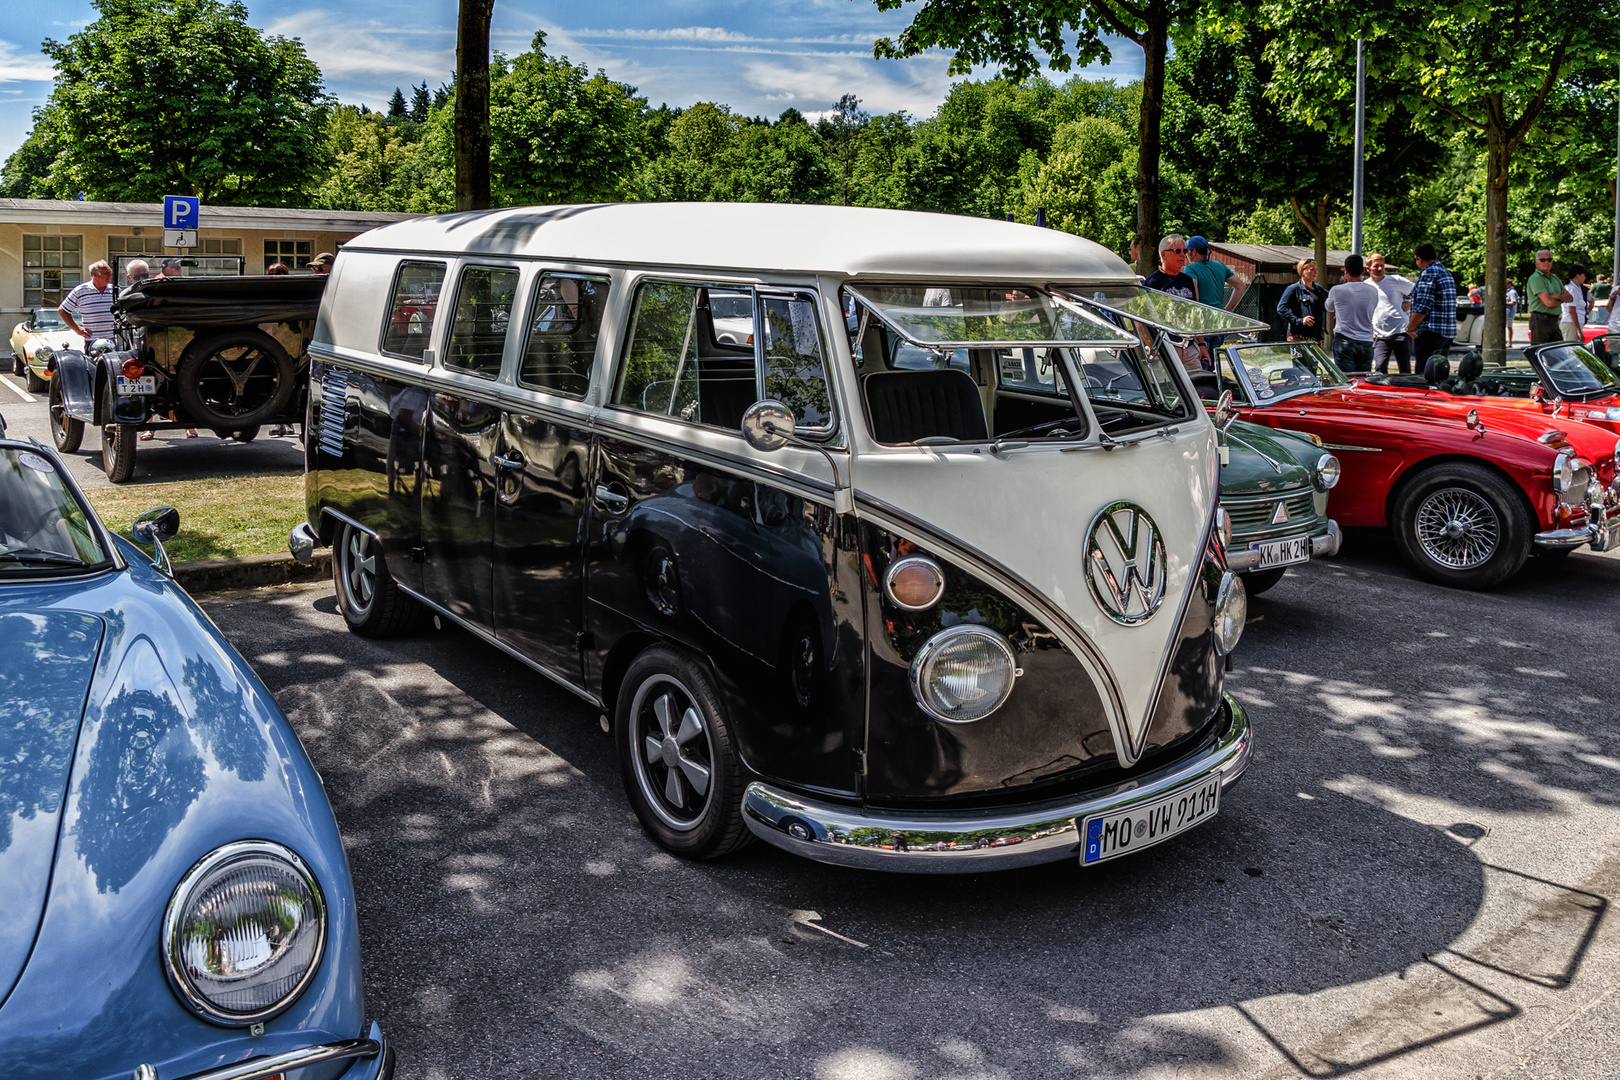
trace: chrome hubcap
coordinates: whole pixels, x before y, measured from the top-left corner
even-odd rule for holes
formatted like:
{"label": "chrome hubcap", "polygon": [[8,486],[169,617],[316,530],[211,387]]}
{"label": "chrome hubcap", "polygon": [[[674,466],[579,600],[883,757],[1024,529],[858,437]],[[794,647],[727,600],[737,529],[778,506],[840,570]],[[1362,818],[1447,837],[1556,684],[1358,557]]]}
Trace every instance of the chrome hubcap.
{"label": "chrome hubcap", "polygon": [[669,827],[682,831],[696,827],[707,806],[713,767],[713,747],[703,714],[684,686],[670,676],[658,675],[641,684],[632,706],[635,771],[644,796],[656,815]]}
{"label": "chrome hubcap", "polygon": [[375,589],[376,558],[371,549],[371,537],[351,527],[346,548],[346,566],[345,575],[348,593],[354,607],[362,612],[369,608]]}
{"label": "chrome hubcap", "polygon": [[1496,551],[1500,537],[1500,521],[1490,504],[1476,492],[1460,488],[1447,488],[1431,494],[1418,508],[1416,523],[1417,539],[1425,554],[1443,566],[1454,569],[1469,569],[1484,565]]}

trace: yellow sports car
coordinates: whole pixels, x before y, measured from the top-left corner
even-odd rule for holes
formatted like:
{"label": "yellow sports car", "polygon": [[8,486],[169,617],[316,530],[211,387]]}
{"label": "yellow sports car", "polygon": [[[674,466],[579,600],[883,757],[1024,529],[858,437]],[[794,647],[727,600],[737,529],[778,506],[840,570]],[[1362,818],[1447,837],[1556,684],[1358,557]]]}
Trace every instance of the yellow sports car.
{"label": "yellow sports car", "polygon": [[47,366],[53,350],[83,347],[83,339],[68,327],[56,309],[51,307],[35,307],[23,322],[16,325],[11,335],[10,344],[13,355],[12,373],[26,377],[28,390],[32,392],[44,392],[48,387],[50,372]]}

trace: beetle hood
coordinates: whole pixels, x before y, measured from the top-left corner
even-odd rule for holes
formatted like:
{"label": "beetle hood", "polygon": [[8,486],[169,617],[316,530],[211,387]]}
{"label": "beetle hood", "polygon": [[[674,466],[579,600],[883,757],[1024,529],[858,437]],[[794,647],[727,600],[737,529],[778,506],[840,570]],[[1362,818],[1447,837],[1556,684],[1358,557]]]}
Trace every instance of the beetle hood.
{"label": "beetle hood", "polygon": [[10,993],[32,950],[50,879],[65,794],[90,683],[103,634],[102,620],[82,612],[50,611],[0,613],[0,700],[0,913],[0,1003]]}

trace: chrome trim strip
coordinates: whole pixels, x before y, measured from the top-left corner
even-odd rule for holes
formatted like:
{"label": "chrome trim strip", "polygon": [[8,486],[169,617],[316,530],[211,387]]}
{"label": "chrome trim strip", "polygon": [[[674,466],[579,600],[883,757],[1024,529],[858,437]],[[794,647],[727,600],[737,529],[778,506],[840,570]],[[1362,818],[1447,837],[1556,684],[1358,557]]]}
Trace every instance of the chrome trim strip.
{"label": "chrome trim strip", "polygon": [[1323,449],[1339,451],[1376,453],[1383,452],[1383,448],[1373,447],[1367,447],[1344,444],[1338,444],[1324,443]]}
{"label": "chrome trim strip", "polygon": [[[1020,867],[1078,857],[1081,845],[1079,821],[1092,814],[1128,809],[1220,772],[1223,789],[1238,780],[1253,755],[1251,728],[1244,708],[1228,694],[1221,703],[1229,721],[1212,748],[1190,759],[1184,759],[1085,798],[1012,810],[960,811],[886,811],[811,800],[755,781],[744,791],[744,822],[758,838],[794,854],[829,864],[889,871],[923,873],[971,873]],[[904,839],[905,851],[878,845]]]}
{"label": "chrome trim strip", "polygon": [[[625,411],[608,407],[592,420],[590,427],[594,433],[643,443],[654,449],[792,488],[803,496],[825,506],[833,506],[834,485],[816,478],[764,465],[739,456],[730,456],[693,443],[686,443],[621,422],[616,422],[611,414]],[[842,446],[831,445],[828,450],[848,454]],[[697,429],[717,433],[723,429],[705,427]],[[842,470],[847,473],[849,466],[847,457]],[[735,433],[741,443],[742,437],[740,429]]]}
{"label": "chrome trim strip", "polygon": [[322,513],[331,517],[341,523],[349,525],[373,538],[381,542],[381,536],[371,528],[344,514],[323,505],[320,509]]}
{"label": "chrome trim strip", "polygon": [[983,576],[1040,617],[1090,674],[1099,691],[1122,768],[1134,763],[1134,757],[1127,761],[1121,756],[1126,745],[1122,728],[1126,711],[1117,678],[1100,649],[1069,616],[1018,575],[979,550],[874,497],[857,491],[857,516],[896,533],[973,574]]}
{"label": "chrome trim strip", "polygon": [[[384,1059],[383,1073],[391,1072],[392,1051],[374,1021],[366,1038],[344,1040],[271,1055],[250,1058],[236,1063],[189,1074],[175,1080],[262,1080],[286,1072],[325,1063],[357,1059]],[[157,1070],[149,1064],[142,1064],[132,1071],[136,1080],[160,1080]]]}
{"label": "chrome trim strip", "polygon": [[449,619],[486,643],[495,647],[598,708],[603,707],[603,702],[595,695],[542,665],[431,600],[396,581],[394,586],[437,614]]}

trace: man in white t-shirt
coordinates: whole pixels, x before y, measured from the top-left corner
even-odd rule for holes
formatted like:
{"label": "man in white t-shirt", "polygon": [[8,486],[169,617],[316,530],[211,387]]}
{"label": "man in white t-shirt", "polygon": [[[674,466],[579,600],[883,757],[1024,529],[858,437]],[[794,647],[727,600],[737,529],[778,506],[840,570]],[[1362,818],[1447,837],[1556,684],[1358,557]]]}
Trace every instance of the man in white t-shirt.
{"label": "man in white t-shirt", "polygon": [[1372,253],[1366,256],[1367,281],[1379,289],[1381,298],[1373,317],[1374,345],[1374,371],[1387,374],[1390,358],[1396,359],[1399,374],[1410,372],[1411,340],[1406,331],[1409,306],[1408,298],[1415,285],[1411,280],[1400,275],[1387,273],[1386,261],[1382,254]]}
{"label": "man in white t-shirt", "polygon": [[1584,287],[1587,274],[1586,268],[1580,264],[1573,264],[1570,269],[1570,277],[1564,288],[1572,298],[1561,305],[1559,327],[1562,339],[1577,342],[1583,341],[1582,325],[1584,325],[1586,313],[1586,291]]}
{"label": "man in white t-shirt", "polygon": [[1374,315],[1384,296],[1378,287],[1363,279],[1364,261],[1359,254],[1349,254],[1344,261],[1345,281],[1330,290],[1325,304],[1326,310],[1334,316],[1332,348],[1335,361],[1345,373],[1366,373],[1372,370],[1375,340]]}

